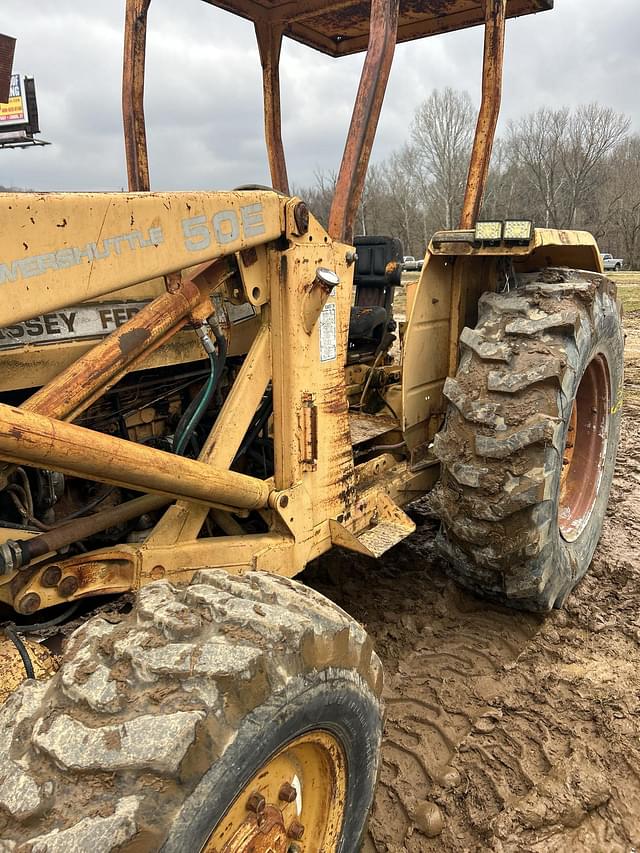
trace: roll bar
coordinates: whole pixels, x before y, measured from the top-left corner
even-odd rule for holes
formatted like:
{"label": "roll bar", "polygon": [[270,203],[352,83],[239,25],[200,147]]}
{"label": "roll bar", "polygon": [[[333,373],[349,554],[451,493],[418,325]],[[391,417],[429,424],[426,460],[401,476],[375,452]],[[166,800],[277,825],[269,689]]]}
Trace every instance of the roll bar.
{"label": "roll bar", "polygon": [[[273,188],[287,194],[289,189],[281,126],[279,65],[282,41],[284,34],[332,55],[341,55],[359,50],[363,44],[363,29],[367,39],[366,55],[330,213],[328,230],[332,237],[349,242],[353,239],[353,225],[362,194],[373,143],[391,67],[396,42],[475,25],[483,21],[485,29],[481,103],[472,151],[460,225],[461,229],[472,227],[478,215],[486,184],[501,102],[506,18],[522,14],[528,14],[553,8],[553,0],[480,0],[470,9],[467,3],[444,2],[440,11],[431,2],[424,12],[399,12],[399,0],[371,0],[369,21],[358,19],[364,13],[353,10],[364,6],[344,0],[283,0],[268,7],[259,0],[206,0],[253,21],[262,65],[265,139]],[[147,16],[151,0],[126,0],[122,99],[124,131],[129,187],[133,191],[149,191],[150,185],[144,114],[144,83]]]}

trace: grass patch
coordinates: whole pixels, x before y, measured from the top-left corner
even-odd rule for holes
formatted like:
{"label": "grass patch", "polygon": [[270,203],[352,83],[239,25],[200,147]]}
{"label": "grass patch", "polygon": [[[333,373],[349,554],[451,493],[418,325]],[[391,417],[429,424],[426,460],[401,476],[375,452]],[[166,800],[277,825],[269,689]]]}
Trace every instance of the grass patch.
{"label": "grass patch", "polygon": [[640,311],[640,283],[634,285],[618,284],[618,295],[624,307],[624,312],[628,315],[633,312]]}

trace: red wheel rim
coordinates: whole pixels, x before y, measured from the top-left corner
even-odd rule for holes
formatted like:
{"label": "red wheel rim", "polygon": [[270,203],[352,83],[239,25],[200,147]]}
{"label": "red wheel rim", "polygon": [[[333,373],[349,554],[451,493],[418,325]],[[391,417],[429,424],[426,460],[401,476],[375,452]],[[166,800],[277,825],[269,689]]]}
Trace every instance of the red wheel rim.
{"label": "red wheel rim", "polygon": [[608,439],[611,402],[610,377],[607,362],[603,354],[599,354],[592,359],[584,373],[579,385],[572,411],[563,455],[558,522],[561,534],[566,541],[575,541],[586,528],[598,495],[604,469]]}

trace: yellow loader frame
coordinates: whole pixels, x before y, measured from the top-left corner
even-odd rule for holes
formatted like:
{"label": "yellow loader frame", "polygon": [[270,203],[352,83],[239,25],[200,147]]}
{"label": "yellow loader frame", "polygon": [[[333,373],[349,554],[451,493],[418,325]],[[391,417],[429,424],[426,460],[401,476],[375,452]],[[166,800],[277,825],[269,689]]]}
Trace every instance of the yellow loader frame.
{"label": "yellow loader frame", "polygon": [[[144,496],[36,536],[39,560],[22,565],[15,530],[1,530],[3,561],[11,569],[0,576],[0,599],[25,615],[79,597],[128,591],[160,578],[186,582],[199,567],[212,566],[236,573],[256,569],[292,576],[335,544],[377,557],[415,529],[402,506],[431,489],[438,478],[438,464],[429,447],[444,418],[443,384],[456,368],[459,332],[474,319],[479,294],[496,287],[499,264],[508,256],[520,271],[553,265],[603,271],[595,240],[586,233],[536,230],[530,240],[514,245],[478,243],[473,230],[485,184],[499,102],[507,0],[487,1],[483,98],[460,230],[434,235],[414,297],[403,343],[401,377],[385,391],[398,417],[380,421],[380,449],[361,464],[355,463],[353,448],[358,416],[349,412],[349,399],[362,390],[368,372],[346,364],[354,265],[352,229],[399,26],[398,0],[372,0],[365,64],[327,232],[299,199],[288,195],[280,133],[277,57],[287,21],[258,15],[260,3],[218,4],[255,18],[265,78],[265,127],[275,190],[247,189],[224,193],[149,193],[142,101],[147,0],[127,0],[123,99],[130,182],[132,193],[4,194],[0,220],[0,328],[111,294],[154,296],[142,310],[90,349],[74,343],[60,346],[50,363],[38,366],[44,384],[19,408],[0,403],[0,456],[4,478],[14,465],[33,465],[142,492]],[[200,326],[212,312],[215,295],[253,306],[252,340],[239,373],[197,461],[83,428],[71,423],[130,370],[178,360],[185,351],[185,326]],[[269,383],[273,392],[274,476],[264,480],[229,470]],[[55,555],[62,545],[161,507],[167,508],[147,540],[63,559]],[[255,510],[262,515],[269,532],[248,535],[237,521]],[[550,2],[512,3],[516,14],[548,8]],[[225,536],[201,535],[209,512]]]}

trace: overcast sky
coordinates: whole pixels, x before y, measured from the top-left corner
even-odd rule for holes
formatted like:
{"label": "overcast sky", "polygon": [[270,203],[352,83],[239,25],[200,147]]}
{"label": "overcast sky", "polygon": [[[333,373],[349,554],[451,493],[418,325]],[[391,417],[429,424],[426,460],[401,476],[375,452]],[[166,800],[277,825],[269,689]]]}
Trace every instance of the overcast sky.
{"label": "overcast sky", "polygon": [[[146,112],[152,189],[228,189],[239,184],[269,182],[262,133],[260,68],[251,24],[198,0],[151,0],[147,56]],[[13,71],[36,78],[42,138],[52,142],[50,147],[0,151],[0,184],[46,190],[118,190],[127,187],[121,125],[120,89],[124,0],[1,0],[0,31],[18,38]],[[629,115],[635,131],[640,131],[640,8],[637,0],[556,0],[556,10],[508,22],[502,128],[509,119],[544,105],[576,105],[595,99]],[[291,182],[299,186],[312,182],[315,170],[338,168],[363,56],[332,59],[286,39],[282,58],[283,132]],[[433,89],[449,85],[466,89],[478,100],[482,51],[482,30],[478,28],[398,46],[372,159],[381,160],[405,141],[414,109]]]}

